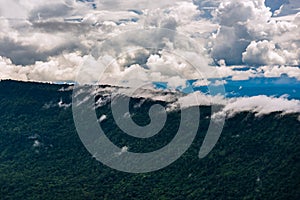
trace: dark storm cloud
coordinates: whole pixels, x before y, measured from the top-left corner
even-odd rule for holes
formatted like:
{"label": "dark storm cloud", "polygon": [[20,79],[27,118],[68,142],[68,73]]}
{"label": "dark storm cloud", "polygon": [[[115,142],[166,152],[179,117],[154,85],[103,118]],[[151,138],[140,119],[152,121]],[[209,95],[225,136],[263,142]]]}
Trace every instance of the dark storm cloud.
{"label": "dark storm cloud", "polygon": [[83,50],[84,48],[79,45],[79,44],[71,42],[65,44],[57,47],[50,50],[44,51],[39,50],[37,46],[28,45],[24,45],[18,42],[16,42],[7,37],[6,37],[1,40],[0,41],[0,56],[6,57],[10,59],[14,65],[31,65],[35,63],[37,61],[47,61],[47,59],[51,56],[55,56],[59,55],[63,52],[71,52],[77,49]]}
{"label": "dark storm cloud", "polygon": [[34,64],[36,60],[37,61],[44,61],[46,60],[48,56],[43,53],[39,52],[35,46],[23,45],[19,43],[15,42],[8,38],[3,38],[0,42],[0,56],[3,56],[9,58],[14,64],[19,65],[27,65]]}

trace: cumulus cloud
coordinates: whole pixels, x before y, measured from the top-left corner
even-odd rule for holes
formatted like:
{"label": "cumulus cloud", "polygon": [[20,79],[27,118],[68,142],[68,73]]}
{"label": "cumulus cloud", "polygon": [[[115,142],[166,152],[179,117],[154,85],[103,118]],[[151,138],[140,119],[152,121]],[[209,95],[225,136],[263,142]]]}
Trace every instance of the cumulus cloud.
{"label": "cumulus cloud", "polygon": [[31,80],[40,81],[60,81],[75,80],[76,75],[76,71],[85,58],[75,53],[65,54],[58,57],[53,58],[48,61],[44,62],[38,61],[33,65],[29,65],[25,67],[20,65],[14,65],[10,59],[4,57],[0,57],[0,79],[11,79],[27,81]]}
{"label": "cumulus cloud", "polygon": [[213,20],[220,25],[218,32],[214,36],[214,44],[212,48],[212,57],[218,60],[224,59],[227,64],[242,64],[242,53],[246,48],[250,42],[254,38],[249,33],[252,24],[266,24],[270,17],[271,17],[271,13],[268,8],[264,4],[264,0],[255,1],[249,0],[245,1],[229,0],[231,1],[225,0],[219,6],[213,13]]}
{"label": "cumulus cloud", "polygon": [[[204,79],[220,77],[230,77],[234,80],[243,80],[259,76],[273,77],[285,73],[292,77],[299,79],[299,72],[298,68],[300,55],[299,33],[300,17],[295,15],[292,21],[284,21],[272,17],[272,13],[263,0],[220,0],[216,1],[206,0],[147,1],[143,0],[123,1],[119,0],[111,1],[105,0],[89,2],[83,1],[57,0],[46,2],[35,0],[15,0],[8,2],[0,1],[0,63],[0,79],[8,79],[46,81],[67,81],[76,79],[76,73],[81,67],[90,66],[97,66],[96,70],[91,67],[85,69],[86,80],[98,80],[100,68],[105,69],[113,59],[117,60],[107,68],[105,82],[114,83],[113,79],[117,79],[121,85],[123,79],[138,79],[142,81],[168,81],[170,87],[184,86],[185,79]],[[192,44],[196,44],[199,50],[197,59],[189,51],[193,45],[180,43],[182,40],[173,33],[164,31],[149,36],[136,33],[129,36],[124,33],[145,27],[150,28],[167,28],[193,39]],[[297,1],[291,1],[281,8],[281,15],[297,10]],[[97,46],[104,44],[108,39],[125,34],[115,43],[109,43],[101,49],[95,50]],[[243,70],[235,70],[236,65],[255,65],[256,69]],[[197,67],[204,74],[199,74],[195,69],[181,59],[180,56],[189,60],[192,64],[197,63]],[[140,47],[150,45],[155,44],[160,50],[152,51]],[[119,47],[130,44],[137,37],[139,41],[125,49]],[[136,53],[121,55],[135,49],[140,49]],[[167,53],[176,50],[177,55],[171,55]],[[266,65],[276,65],[272,67],[261,69]]]}
{"label": "cumulus cloud", "polygon": [[290,76],[288,77],[293,77],[297,79],[298,80],[300,80],[300,69],[299,67],[283,66],[264,66],[260,68],[262,70],[264,77],[279,77],[285,74],[286,75]]}
{"label": "cumulus cloud", "polygon": [[271,41],[272,42],[265,40],[264,41],[254,42],[256,41],[251,42],[249,46],[247,47],[246,52],[243,53],[243,61],[251,65],[257,65],[261,64],[265,65],[270,64],[280,64],[282,65],[286,63],[286,60],[283,54],[283,52],[281,52],[277,49],[276,48],[275,44]]}
{"label": "cumulus cloud", "polygon": [[[286,64],[299,65],[299,47],[300,45],[298,39],[298,19],[289,22],[283,21],[277,21],[276,18],[272,18],[272,14],[269,8],[264,5],[264,0],[255,1],[253,0],[242,1],[228,0],[224,0],[214,12],[213,10],[213,20],[220,25],[217,33],[213,37],[213,44],[211,49],[212,57],[216,60],[224,59],[228,65],[247,63],[260,65],[269,64]],[[263,55],[258,61],[256,56],[251,57],[250,53],[259,54],[259,52],[268,55]],[[269,41],[268,45],[265,41]],[[242,54],[246,51],[245,55]]]}
{"label": "cumulus cloud", "polygon": [[[132,1],[128,2],[120,1],[95,1],[93,7],[82,1],[57,0],[45,3],[33,0],[28,0],[24,1],[12,1],[12,7],[16,7],[24,10],[22,15],[15,17],[24,21],[18,23],[3,12],[1,12],[3,23],[1,25],[3,29],[3,35],[0,33],[0,47],[2,46],[0,53],[2,61],[1,78],[9,78],[23,80],[48,81],[52,81],[75,80],[75,71],[82,66],[82,62],[70,62],[64,58],[67,55],[75,54],[80,55],[85,62],[84,64],[98,64],[104,68],[108,63],[107,58],[112,56],[115,58],[120,55],[105,51],[100,51],[101,55],[89,54],[90,50],[100,42],[112,37],[119,35],[129,30],[144,27],[157,27],[175,30],[179,27],[182,32],[189,34],[194,34],[194,31],[189,30],[191,26],[190,22],[193,22],[194,30],[198,23],[196,19],[200,12],[192,1],[183,1],[169,2],[155,1],[151,2],[141,1]],[[151,55],[151,51],[148,55],[139,55],[144,63],[135,63],[131,61],[131,57],[127,58],[125,63],[120,63],[128,66],[117,66],[107,71],[116,76],[139,77],[142,79],[158,79],[162,80],[166,78],[165,74],[171,72],[172,62],[166,61],[164,55],[159,59],[146,58]],[[173,36],[165,32],[157,33],[158,36],[149,41],[149,37],[144,37],[140,34],[140,42],[151,44],[156,41],[165,40],[160,48],[164,49],[165,47],[174,45]],[[170,84],[175,87],[177,81],[184,83],[182,78],[169,76]],[[185,70],[184,65],[173,62],[174,66],[179,66],[181,69],[181,73],[192,75],[191,70]],[[87,69],[92,79],[97,80],[95,70]],[[151,74],[143,67],[138,64],[148,64]],[[174,55],[167,60],[178,60]],[[129,40],[125,35],[123,41]],[[114,50],[118,50],[118,45],[116,45]],[[207,28],[208,32],[212,28]]]}

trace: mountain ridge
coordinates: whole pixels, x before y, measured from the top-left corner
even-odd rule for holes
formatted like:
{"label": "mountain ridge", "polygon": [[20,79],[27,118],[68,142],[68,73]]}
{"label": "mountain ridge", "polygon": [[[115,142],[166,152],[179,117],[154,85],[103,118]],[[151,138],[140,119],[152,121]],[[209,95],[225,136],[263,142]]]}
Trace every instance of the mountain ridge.
{"label": "mountain ridge", "polygon": [[[211,112],[210,106],[200,106],[200,125],[197,135],[192,145],[182,157],[164,169],[152,173],[133,174],[116,171],[102,164],[89,154],[78,137],[73,120],[71,107],[59,107],[57,102],[71,103],[72,90],[62,92],[58,91],[63,86],[59,85],[12,82],[0,82],[0,181],[0,189],[1,199],[152,199],[298,199],[300,195],[298,188],[300,184],[300,143],[299,136],[300,124],[297,119],[298,114],[281,115],[280,112],[268,114],[257,117],[252,112],[241,112],[226,120],[222,134],[214,149],[203,159],[198,158],[198,152],[207,130]],[[98,117],[105,112],[107,119],[100,124],[106,132],[109,139],[121,147],[127,144],[129,151],[140,152],[148,152],[166,145],[174,136],[174,131],[180,121],[180,111],[173,111],[168,114],[169,120],[161,133],[149,140],[138,140],[127,136],[116,126],[110,113],[110,107],[107,103],[97,110]],[[132,107],[133,120],[138,124],[142,125],[149,122],[148,110],[156,101],[147,101],[139,108]],[[52,101],[56,106],[47,108],[42,106]],[[139,103],[140,99],[133,99],[132,105]]]}

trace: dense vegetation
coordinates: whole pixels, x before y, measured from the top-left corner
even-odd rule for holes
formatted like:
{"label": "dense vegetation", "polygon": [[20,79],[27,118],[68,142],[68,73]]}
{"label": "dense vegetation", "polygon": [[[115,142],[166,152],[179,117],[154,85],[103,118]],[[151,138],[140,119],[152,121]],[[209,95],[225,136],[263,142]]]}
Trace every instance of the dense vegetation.
{"label": "dense vegetation", "polygon": [[[227,120],[221,138],[211,153],[203,159],[198,159],[198,152],[204,137],[209,120],[206,116],[210,114],[208,107],[201,107],[201,125],[194,143],[180,159],[164,169],[155,172],[142,174],[130,174],[113,170],[97,161],[89,154],[81,142],[76,132],[72,116],[72,108],[61,108],[55,105],[62,99],[66,103],[70,103],[72,91],[57,91],[64,86],[58,85],[1,81],[0,89],[0,199],[131,199],[279,199],[300,199],[300,125],[296,115],[280,116],[277,112],[257,119],[252,113],[241,113]],[[163,131],[155,137],[149,139],[139,140],[127,136],[120,131],[109,118],[102,125],[110,139],[120,146],[126,145],[135,151],[149,151],[167,144],[172,139],[174,130],[177,126],[180,113],[176,112],[169,114],[167,124]],[[134,119],[141,124],[149,122],[149,118],[143,114],[153,102],[147,100],[139,111],[132,109],[136,114]],[[109,114],[109,106],[104,106],[97,112]],[[140,99],[133,99],[134,104]]]}

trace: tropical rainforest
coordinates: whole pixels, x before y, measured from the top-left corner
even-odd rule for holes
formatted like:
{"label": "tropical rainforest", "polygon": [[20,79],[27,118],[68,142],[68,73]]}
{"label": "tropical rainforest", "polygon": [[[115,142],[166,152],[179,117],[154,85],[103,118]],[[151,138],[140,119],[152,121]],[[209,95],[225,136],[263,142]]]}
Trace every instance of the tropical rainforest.
{"label": "tropical rainforest", "polygon": [[[134,174],[122,172],[112,169],[98,161],[88,152],[77,134],[72,115],[72,90],[67,89],[70,85],[11,81],[12,80],[0,81],[0,199],[50,199],[91,199],[112,200],[157,199],[164,200],[168,199],[177,200],[189,199],[193,200],[208,199],[300,199],[300,125],[297,114],[290,114],[272,113],[268,115],[257,117],[252,112],[241,112],[227,119],[221,136],[215,147],[206,157],[199,159],[198,153],[208,128],[210,112],[210,106],[200,106],[200,124],[196,138],[190,148],[175,162],[163,169],[154,172]],[[172,140],[180,122],[180,111],[169,112],[166,125],[159,134],[147,139],[139,139],[123,134],[112,119],[109,104],[105,104],[96,111],[98,115],[107,114],[107,119],[100,124],[110,140],[120,147],[127,145],[130,151],[151,151],[162,147]],[[133,119],[137,124],[144,125],[149,123],[148,111],[150,106],[157,102],[164,106],[164,102],[158,102],[148,99],[132,98],[131,105],[144,101],[143,105],[139,107],[132,106]],[[64,102],[63,106],[58,102]]]}

